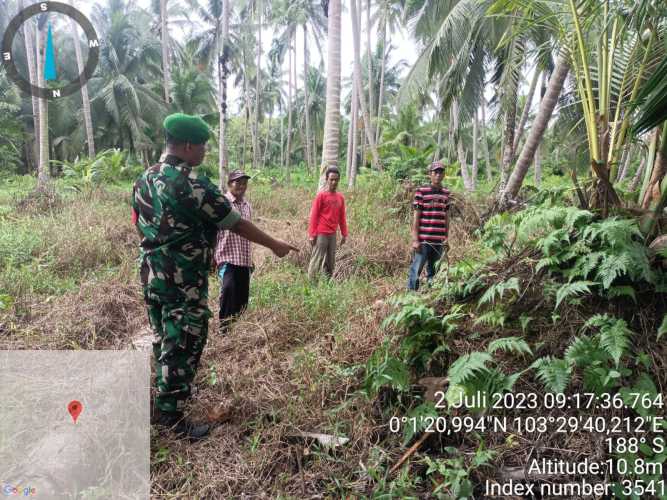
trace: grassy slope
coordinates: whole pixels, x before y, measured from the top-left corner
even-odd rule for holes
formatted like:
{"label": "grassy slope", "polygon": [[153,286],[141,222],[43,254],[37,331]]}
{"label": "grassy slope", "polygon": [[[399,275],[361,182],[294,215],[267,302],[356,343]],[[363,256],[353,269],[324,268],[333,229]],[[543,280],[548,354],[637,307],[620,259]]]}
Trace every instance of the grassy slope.
{"label": "grassy slope", "polygon": [[[300,245],[301,252],[281,261],[264,249],[256,248],[250,307],[224,339],[217,334],[217,319],[211,320],[209,340],[197,378],[198,390],[190,410],[194,418],[222,421],[208,440],[191,446],[165,434],[153,434],[151,454],[154,498],[235,498],[245,494],[253,497],[300,498],[315,496],[402,497],[427,494],[433,489],[425,469],[430,455],[437,457],[445,446],[455,446],[468,461],[477,448],[475,433],[426,441],[409,466],[390,476],[389,471],[405,450],[400,433],[390,434],[387,424],[392,413],[413,405],[418,389],[402,394],[384,390],[371,402],[361,392],[366,361],[388,335],[378,325],[394,310],[386,299],[404,288],[409,258],[409,193],[384,177],[361,177],[357,190],[347,193],[350,243],[339,249],[335,280],[310,283],[305,275],[309,249],[305,238],[309,206],[315,183],[303,173],[296,173],[287,188],[265,173],[252,180],[250,195],[257,223],[270,232]],[[73,194],[60,184],[61,200],[46,209],[43,202],[17,204],[35,185],[29,178],[13,178],[0,183],[0,348],[56,348],[121,349],[130,347],[132,340],[146,334],[147,324],[136,273],[137,237],[129,221],[129,184],[114,186],[98,192]],[[537,314],[525,338],[543,355],[560,355],[577,328],[593,313],[572,303],[563,314],[568,326],[550,316],[551,304]],[[450,364],[462,353],[484,349],[492,338],[521,334],[519,323],[500,328],[479,326],[472,315],[451,335],[452,350],[446,357]],[[501,453],[496,462],[504,469],[526,464],[526,455],[541,439],[550,444],[554,436],[535,435],[530,439],[494,434],[486,442]],[[479,261],[481,248],[469,235],[476,218],[468,204],[461,219],[453,219],[451,261]],[[527,276],[529,292],[520,307],[540,302],[545,293],[528,268],[524,274],[501,260],[487,271],[499,276],[515,271]],[[299,432],[329,433],[350,438],[348,444],[330,451],[298,436]],[[495,356],[498,366],[515,370],[516,356]],[[210,307],[217,316],[218,283],[211,279]],[[568,442],[583,449],[592,446],[588,433]],[[531,378],[521,379],[521,391],[542,391]],[[664,387],[664,370],[656,370],[659,384]],[[449,472],[462,470],[458,461]],[[619,310],[627,311],[627,302],[619,304]]]}
{"label": "grassy slope", "polygon": [[[250,308],[225,339],[217,334],[217,320],[212,319],[209,340],[198,376],[199,394],[193,399],[192,412],[195,418],[218,417],[221,407],[225,422],[205,443],[189,446],[166,435],[155,436],[152,452],[154,495],[169,497],[219,497],[214,491],[237,497],[240,493],[301,496],[323,491],[333,495],[368,492],[372,481],[358,465],[385,452],[372,450],[371,441],[381,433],[369,402],[357,394],[365,361],[382,339],[378,324],[386,313],[385,298],[403,287],[409,257],[408,198],[393,182],[383,178],[362,179],[358,190],[347,195],[350,243],[339,250],[335,280],[309,283],[305,275],[308,253],[305,236],[310,202],[315,184],[304,175],[292,177],[297,186],[277,187],[268,176],[254,179],[250,194],[258,223],[267,230],[302,246],[301,254],[280,261],[263,249],[256,249]],[[116,349],[129,348],[132,338],[145,332],[146,322],[135,267],[137,239],[129,220],[128,184],[94,192],[75,193],[59,183],[60,200],[50,208],[42,202],[18,203],[34,186],[30,178],[9,178],[0,184],[0,279],[4,308],[0,312],[0,348],[55,348]],[[332,455],[292,435],[300,431],[332,433],[347,436],[352,442]],[[217,282],[211,281],[211,307],[217,316]]]}

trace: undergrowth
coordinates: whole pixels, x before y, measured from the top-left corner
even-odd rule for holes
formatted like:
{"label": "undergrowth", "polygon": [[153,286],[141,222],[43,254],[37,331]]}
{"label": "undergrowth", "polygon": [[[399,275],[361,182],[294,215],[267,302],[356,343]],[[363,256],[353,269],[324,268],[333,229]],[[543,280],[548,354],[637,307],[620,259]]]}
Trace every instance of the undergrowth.
{"label": "undergrowth", "polygon": [[[364,391],[368,398],[381,404],[383,418],[398,418],[415,424],[399,426],[405,446],[443,414],[451,416],[464,411],[473,415],[493,413],[491,395],[539,393],[591,394],[604,400],[622,401],[632,413],[654,418],[663,413],[661,390],[667,382],[667,369],[660,360],[665,350],[656,342],[664,331],[666,277],[664,270],[653,264],[635,220],[612,217],[602,220],[587,211],[555,204],[557,194],[537,197],[539,204],[514,213],[493,216],[478,233],[476,258],[463,258],[439,272],[434,288],[427,294],[396,296],[393,311],[382,324],[389,335],[366,363]],[[507,447],[509,434],[482,432],[457,439],[458,449],[488,446],[500,452]],[[461,486],[447,479],[452,473],[440,470],[439,478],[450,483],[431,490],[434,495],[462,496]],[[629,458],[663,463],[667,455],[645,447]],[[431,456],[448,456],[452,440],[431,438]],[[596,455],[596,434],[586,434],[579,446]],[[540,438],[556,449],[562,443],[562,436],[551,434]],[[466,477],[473,462],[458,463],[458,473]],[[637,469],[635,477],[648,481],[652,479]],[[645,407],[639,402],[636,393],[652,403]],[[470,400],[462,411],[456,402]],[[472,395],[487,394],[486,400]]]}

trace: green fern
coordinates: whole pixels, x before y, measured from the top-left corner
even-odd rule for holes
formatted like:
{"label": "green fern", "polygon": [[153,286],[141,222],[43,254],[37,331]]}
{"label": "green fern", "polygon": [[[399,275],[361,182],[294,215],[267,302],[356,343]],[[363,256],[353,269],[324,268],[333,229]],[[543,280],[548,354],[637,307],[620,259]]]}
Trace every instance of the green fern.
{"label": "green fern", "polygon": [[485,363],[492,361],[492,356],[485,352],[480,352],[476,351],[459,357],[449,368],[448,373],[449,382],[453,385],[458,385],[462,384],[480,372],[487,372],[488,370]]}
{"label": "green fern", "polygon": [[554,309],[558,308],[560,304],[565,298],[585,294],[591,294],[590,286],[597,284],[590,281],[576,281],[578,282],[567,283],[559,288],[556,294],[556,305]]}
{"label": "green fern", "polygon": [[516,336],[512,336],[492,340],[487,347],[487,352],[491,354],[499,350],[519,354],[528,354],[532,355],[532,351],[526,341]]}
{"label": "green fern", "polygon": [[564,392],[570,381],[572,372],[572,365],[564,359],[560,359],[547,356],[537,360],[530,366],[537,371],[537,377],[549,391],[556,393],[560,393]]}
{"label": "green fern", "polygon": [[624,254],[610,256],[609,254],[601,262],[597,269],[596,278],[601,281],[604,288],[607,289],[611,286],[612,282],[621,276],[626,275],[631,264],[629,255],[624,253]]}
{"label": "green fern", "polygon": [[507,280],[490,286],[478,301],[478,307],[488,302],[495,303],[496,297],[502,300],[506,291],[515,291],[518,295],[520,292],[518,278],[512,277]]}
{"label": "green fern", "polygon": [[497,307],[478,316],[474,321],[474,325],[484,324],[494,328],[504,328],[505,322],[507,318],[506,312],[501,308]]}
{"label": "green fern", "polygon": [[622,247],[627,247],[631,245],[633,238],[643,238],[636,221],[629,219],[620,219],[617,217],[609,217],[609,218],[587,225],[583,231],[582,237],[589,241],[597,240],[604,246],[615,248]]}
{"label": "green fern", "polygon": [[521,325],[521,328],[524,333],[526,332],[529,324],[534,318],[530,316],[524,315],[526,314],[521,314],[519,317],[519,321]]}
{"label": "green fern", "polygon": [[596,327],[600,328],[599,344],[601,349],[605,351],[614,361],[617,367],[623,355],[627,352],[630,345],[630,338],[633,332],[627,327],[627,323],[624,320],[611,317],[607,315],[600,315],[598,314],[589,319],[585,324],[585,328]]}
{"label": "green fern", "polygon": [[630,297],[636,305],[637,302],[635,289],[631,286],[627,285],[611,286],[607,293],[610,298],[625,297]]}
{"label": "green fern", "polygon": [[570,241],[569,231],[563,228],[552,232],[545,237],[538,240],[536,247],[541,250],[544,255],[552,255],[556,251],[567,245]]}
{"label": "green fern", "polygon": [[570,232],[585,226],[592,220],[593,213],[573,207],[554,206],[556,207],[538,207],[526,210],[520,215],[519,234],[523,240],[530,240],[558,229],[564,229]]}
{"label": "green fern", "polygon": [[600,358],[597,356],[598,348],[598,343],[595,338],[587,337],[576,337],[568,347],[565,352],[565,360],[572,364],[579,366],[585,366],[590,363],[595,359]]}

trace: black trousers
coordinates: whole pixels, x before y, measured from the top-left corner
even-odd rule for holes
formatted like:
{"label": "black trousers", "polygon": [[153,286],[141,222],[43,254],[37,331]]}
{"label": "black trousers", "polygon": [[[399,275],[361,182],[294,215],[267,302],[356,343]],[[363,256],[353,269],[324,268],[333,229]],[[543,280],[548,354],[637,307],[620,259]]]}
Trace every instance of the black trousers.
{"label": "black trousers", "polygon": [[235,316],[242,312],[246,308],[249,299],[250,269],[249,267],[235,265],[227,263],[224,263],[219,269],[218,274],[221,280],[220,309],[219,315],[221,330],[225,331]]}

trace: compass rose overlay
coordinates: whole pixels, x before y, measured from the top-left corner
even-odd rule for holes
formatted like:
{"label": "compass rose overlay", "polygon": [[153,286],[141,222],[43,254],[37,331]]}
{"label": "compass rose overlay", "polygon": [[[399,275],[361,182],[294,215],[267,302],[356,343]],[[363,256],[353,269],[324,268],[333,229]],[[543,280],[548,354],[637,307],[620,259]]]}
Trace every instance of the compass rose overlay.
{"label": "compass rose overlay", "polygon": [[[80,11],[65,3],[49,1],[37,3],[27,7],[19,12],[10,22],[2,40],[2,49],[0,55],[0,60],[6,69],[7,76],[23,90],[27,93],[37,97],[48,99],[54,99],[72,94],[78,91],[92,76],[99,60],[99,47],[100,43],[92,23]],[[88,59],[83,71],[79,76],[61,88],[46,88],[33,84],[22,76],[17,69],[12,52],[12,43],[21,26],[31,17],[49,12],[55,12],[63,14],[73,19],[83,30],[87,37],[88,49]]]}

